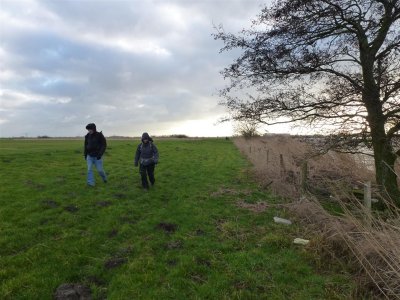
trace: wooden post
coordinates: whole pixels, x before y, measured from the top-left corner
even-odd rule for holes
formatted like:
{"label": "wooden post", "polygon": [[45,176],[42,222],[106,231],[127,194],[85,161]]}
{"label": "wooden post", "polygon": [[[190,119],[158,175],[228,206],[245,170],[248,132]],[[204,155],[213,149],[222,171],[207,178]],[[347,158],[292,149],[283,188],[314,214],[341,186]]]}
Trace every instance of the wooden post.
{"label": "wooden post", "polygon": [[369,210],[371,210],[371,181],[369,181],[364,184],[364,203],[365,207]]}
{"label": "wooden post", "polygon": [[307,190],[307,186],[308,170],[308,161],[306,160],[304,160],[301,165],[301,190],[303,193]]}
{"label": "wooden post", "polygon": [[280,155],[280,171],[281,175],[280,173],[281,178],[284,177],[284,176],[286,172],[284,163],[283,159],[283,155],[281,153]]}
{"label": "wooden post", "polygon": [[372,221],[371,212],[371,183],[372,182],[368,181],[364,184],[364,205],[366,210],[365,219],[367,225],[368,223],[368,226],[371,226]]}

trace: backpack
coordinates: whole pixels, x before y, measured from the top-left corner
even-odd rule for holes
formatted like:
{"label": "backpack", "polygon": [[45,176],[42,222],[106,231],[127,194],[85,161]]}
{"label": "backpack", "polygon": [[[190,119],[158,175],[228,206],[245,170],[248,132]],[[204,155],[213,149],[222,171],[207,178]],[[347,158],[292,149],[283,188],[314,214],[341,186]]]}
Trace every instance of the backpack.
{"label": "backpack", "polygon": [[[153,144],[154,143],[150,142],[150,148],[153,152],[153,157],[146,159],[140,158],[140,162],[143,166],[147,166],[154,163],[154,155]],[[140,152],[142,152],[143,144],[142,142],[139,147]]]}
{"label": "backpack", "polygon": [[[139,149],[141,153],[143,147],[143,143],[141,143]],[[151,150],[153,150],[153,144],[154,143],[150,142],[149,141]]]}

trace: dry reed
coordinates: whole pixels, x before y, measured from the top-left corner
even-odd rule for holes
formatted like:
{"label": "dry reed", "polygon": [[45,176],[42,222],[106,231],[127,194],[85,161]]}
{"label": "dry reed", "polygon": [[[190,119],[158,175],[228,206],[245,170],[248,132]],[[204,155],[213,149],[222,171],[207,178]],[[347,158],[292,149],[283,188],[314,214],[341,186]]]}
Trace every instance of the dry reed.
{"label": "dry reed", "polygon": [[[373,298],[400,299],[400,209],[387,202],[383,205],[390,208],[383,213],[372,213],[355,197],[351,191],[355,186],[362,191],[363,182],[369,181],[374,182],[374,171],[371,167],[371,160],[366,160],[361,156],[331,152],[318,156],[311,145],[286,135],[276,135],[249,139],[237,138],[233,141],[245,156],[252,162],[259,181],[262,185],[270,187],[275,193],[297,200],[302,193],[301,201],[296,201],[287,206],[290,212],[306,225],[306,229],[311,230],[316,234],[309,247],[310,251],[314,248],[318,250],[318,254],[339,257],[342,262],[346,258],[354,268],[358,269],[356,273],[364,280],[357,281],[360,289],[356,297],[364,297],[367,290],[373,293]],[[333,216],[324,209],[316,198],[308,193],[306,198],[302,186],[302,178],[306,166],[308,187],[319,191],[323,190],[328,192],[330,200],[340,205],[344,213],[341,217]],[[400,162],[395,167],[396,174],[400,174]]]}
{"label": "dry reed", "polygon": [[355,197],[351,203],[359,203],[358,207],[349,207],[346,202],[342,202],[343,195],[336,195],[338,200],[345,212],[342,217],[333,216],[324,210],[318,201],[310,196],[288,206],[290,212],[298,218],[301,223],[307,224],[308,230],[312,229],[316,235],[320,236],[319,245],[311,243],[311,247],[321,248],[319,252],[327,253],[335,257],[345,258],[350,261],[353,268],[359,268],[358,275],[363,275],[364,280],[359,282],[362,291],[369,290],[373,292],[375,297],[390,299],[400,299],[400,209],[394,209],[384,217],[377,215],[372,215]]}
{"label": "dry reed", "polygon": [[287,197],[299,197],[304,186],[306,177],[308,187],[325,194],[330,194],[327,185],[323,184],[328,179],[335,181],[340,181],[345,184],[362,188],[359,182],[370,181],[374,181],[373,171],[367,163],[361,164],[362,158],[358,156],[330,151],[323,155],[318,155],[318,153],[311,144],[303,142],[288,135],[272,135],[270,136],[247,139],[239,137],[234,139],[234,143],[240,150],[254,164],[254,170],[259,181],[264,187],[270,187],[274,193]]}

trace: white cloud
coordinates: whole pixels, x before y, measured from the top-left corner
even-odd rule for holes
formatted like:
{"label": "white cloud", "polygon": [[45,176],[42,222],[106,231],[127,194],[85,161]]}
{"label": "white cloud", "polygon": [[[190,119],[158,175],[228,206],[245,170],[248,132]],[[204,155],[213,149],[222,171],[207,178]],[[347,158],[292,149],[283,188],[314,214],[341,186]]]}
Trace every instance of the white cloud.
{"label": "white cloud", "polygon": [[38,94],[34,94],[23,92],[18,92],[10,90],[0,90],[0,96],[1,100],[0,105],[0,109],[3,111],[9,111],[16,108],[27,105],[38,104],[67,104],[71,102],[71,98],[65,97],[51,97]]}
{"label": "white cloud", "polygon": [[63,123],[69,123],[73,121],[76,121],[78,117],[75,115],[67,115],[69,116],[64,116],[62,120]]}

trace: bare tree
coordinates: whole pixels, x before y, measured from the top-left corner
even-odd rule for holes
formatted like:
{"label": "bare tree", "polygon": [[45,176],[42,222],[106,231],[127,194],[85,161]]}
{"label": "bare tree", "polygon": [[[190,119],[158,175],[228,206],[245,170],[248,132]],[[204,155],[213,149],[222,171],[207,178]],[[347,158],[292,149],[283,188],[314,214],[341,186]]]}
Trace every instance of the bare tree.
{"label": "bare tree", "polygon": [[377,183],[400,207],[400,194],[395,175],[392,171],[396,158],[393,140],[400,130],[400,0],[282,0],[262,10],[250,29],[246,29],[238,34],[225,33],[220,27],[214,37],[223,41],[225,45],[221,52],[240,48],[243,52],[233,63],[222,72],[225,77],[230,79],[230,85],[221,91],[225,104],[230,111],[230,117],[235,120],[253,120],[266,124],[276,124],[282,122],[305,122],[312,126],[322,126],[325,133],[335,133],[341,142],[336,145],[357,147],[362,144],[372,148],[375,161]]}
{"label": "bare tree", "polygon": [[260,124],[261,123],[250,120],[240,120],[242,121],[237,121],[234,125],[234,130],[238,135],[243,137],[247,139],[250,138],[260,136],[259,128]]}

